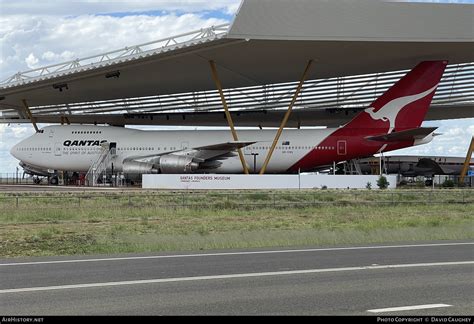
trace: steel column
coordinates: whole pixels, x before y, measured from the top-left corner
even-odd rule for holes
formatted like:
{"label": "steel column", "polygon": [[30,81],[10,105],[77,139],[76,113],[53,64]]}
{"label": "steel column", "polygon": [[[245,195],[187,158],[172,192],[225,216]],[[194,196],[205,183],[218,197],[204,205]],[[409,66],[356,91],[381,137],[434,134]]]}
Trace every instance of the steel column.
{"label": "steel column", "polygon": [[280,137],[284,127],[285,127],[291,113],[293,107],[300,92],[308,73],[311,66],[314,60],[309,60],[295,92],[293,96],[292,100],[286,112],[279,128],[273,142],[271,147],[267,155],[264,163],[260,171],[260,175],[264,174]]}
{"label": "steel column", "polygon": [[[216,84],[224,109],[228,124],[229,124],[234,141],[238,141],[238,137],[234,127],[233,121],[228,109],[227,103],[223,92],[222,87],[220,80],[218,76],[217,69],[214,61],[210,59],[209,63],[211,68],[212,74],[213,79]],[[244,158],[244,156],[240,148],[238,148],[238,153],[242,164],[243,170],[245,174],[249,174],[248,168]]]}

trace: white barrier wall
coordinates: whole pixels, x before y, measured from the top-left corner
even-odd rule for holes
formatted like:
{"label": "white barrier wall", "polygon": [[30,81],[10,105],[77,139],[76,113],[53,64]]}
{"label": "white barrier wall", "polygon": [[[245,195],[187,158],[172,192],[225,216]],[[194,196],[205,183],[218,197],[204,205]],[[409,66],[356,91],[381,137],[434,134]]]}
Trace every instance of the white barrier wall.
{"label": "white barrier wall", "polygon": [[[142,187],[145,189],[188,189],[192,190],[199,189],[304,189],[321,188],[325,185],[328,189],[335,188],[348,189],[359,188],[365,188],[370,181],[372,189],[377,189],[377,181],[380,176],[374,175],[326,175],[312,174],[290,175],[245,175],[223,174],[162,174],[158,175],[144,174],[142,180]],[[390,188],[396,188],[396,176],[386,176]]]}

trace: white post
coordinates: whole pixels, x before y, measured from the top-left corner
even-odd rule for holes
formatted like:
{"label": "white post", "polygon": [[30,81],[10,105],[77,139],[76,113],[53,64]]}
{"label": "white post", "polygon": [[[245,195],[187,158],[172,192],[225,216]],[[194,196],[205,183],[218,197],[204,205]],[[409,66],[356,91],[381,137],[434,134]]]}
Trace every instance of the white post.
{"label": "white post", "polygon": [[301,188],[300,173],[300,167],[298,170],[298,177],[299,191]]}
{"label": "white post", "polygon": [[382,175],[382,154],[380,154],[379,157],[379,161],[380,175]]}

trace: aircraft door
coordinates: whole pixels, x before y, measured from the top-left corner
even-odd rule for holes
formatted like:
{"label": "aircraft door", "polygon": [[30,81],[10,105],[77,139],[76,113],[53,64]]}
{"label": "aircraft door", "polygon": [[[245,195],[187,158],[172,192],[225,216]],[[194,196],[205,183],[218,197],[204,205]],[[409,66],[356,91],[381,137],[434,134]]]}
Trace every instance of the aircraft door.
{"label": "aircraft door", "polygon": [[62,154],[62,144],[60,142],[56,142],[54,146],[54,152],[55,156],[61,156]]}
{"label": "aircraft door", "polygon": [[110,142],[109,145],[109,151],[113,152],[112,153],[112,154],[116,154],[117,143],[115,142]]}
{"label": "aircraft door", "polygon": [[337,141],[337,154],[340,155],[346,155],[347,153],[347,142],[344,140],[339,140],[341,141]]}

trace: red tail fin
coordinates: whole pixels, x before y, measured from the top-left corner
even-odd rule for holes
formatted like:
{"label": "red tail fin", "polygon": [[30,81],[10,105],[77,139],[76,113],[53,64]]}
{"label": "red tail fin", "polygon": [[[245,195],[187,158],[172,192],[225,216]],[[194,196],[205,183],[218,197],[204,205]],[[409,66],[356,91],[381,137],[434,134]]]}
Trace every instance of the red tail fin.
{"label": "red tail fin", "polygon": [[344,127],[353,128],[379,128],[388,129],[387,133],[397,130],[419,127],[424,119],[433,97],[447,64],[447,61],[426,61],[420,63],[376,100],[366,109],[360,113]]}

